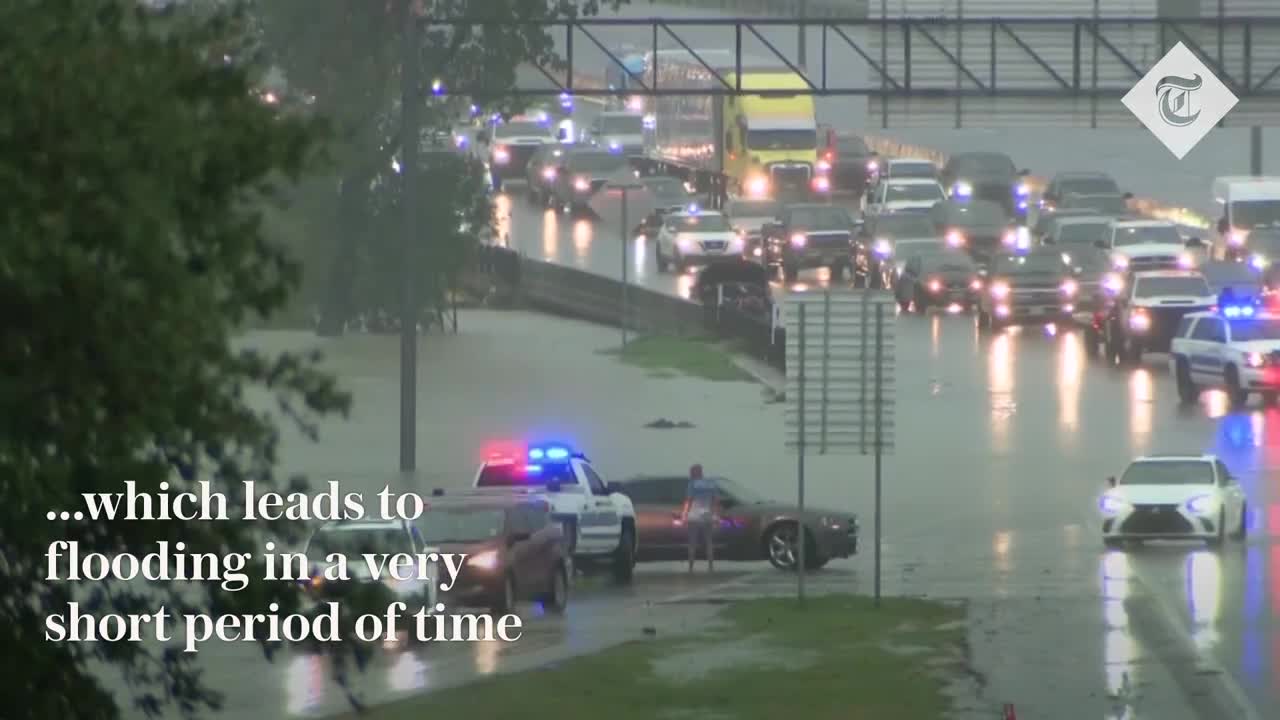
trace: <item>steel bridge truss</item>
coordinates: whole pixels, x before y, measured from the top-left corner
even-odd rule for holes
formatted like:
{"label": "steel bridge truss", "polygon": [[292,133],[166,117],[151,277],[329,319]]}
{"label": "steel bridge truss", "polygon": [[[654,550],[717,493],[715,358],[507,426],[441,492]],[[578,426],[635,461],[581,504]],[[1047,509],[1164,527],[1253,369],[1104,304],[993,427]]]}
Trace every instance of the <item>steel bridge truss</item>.
{"label": "steel bridge truss", "polygon": [[[605,68],[613,67],[630,79],[627,96],[731,95],[760,94],[741,87],[743,58],[763,59],[798,74],[807,86],[787,93],[820,96],[863,96],[886,99],[920,97],[940,99],[966,97],[1066,99],[1122,97],[1171,47],[1180,42],[1197,55],[1239,99],[1280,97],[1280,18],[1000,18],[784,19],[595,19],[563,20],[423,19],[427,31],[467,28],[533,26],[545,29],[558,42],[559,63],[534,66],[544,85],[522,78],[509,93],[520,96],[576,95],[606,97],[624,94],[604,84]],[[716,81],[713,86],[694,89],[663,85],[653,67],[637,74],[623,64],[624,44],[632,54],[683,49]],[[698,51],[710,48],[733,51],[735,72],[704,60]],[[493,89],[446,86],[438,95],[478,95]]]}

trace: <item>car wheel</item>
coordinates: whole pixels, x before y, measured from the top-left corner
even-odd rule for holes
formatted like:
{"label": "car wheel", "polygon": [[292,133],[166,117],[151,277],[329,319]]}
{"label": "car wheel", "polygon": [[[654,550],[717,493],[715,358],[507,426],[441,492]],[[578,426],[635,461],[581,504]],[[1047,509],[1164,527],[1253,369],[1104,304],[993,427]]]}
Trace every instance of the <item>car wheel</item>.
{"label": "car wheel", "polygon": [[504,576],[502,587],[499,592],[492,600],[490,609],[492,615],[499,616],[509,614],[515,606],[516,602],[516,590],[514,578],[509,573]]}
{"label": "car wheel", "polygon": [[545,610],[557,614],[561,614],[566,610],[569,596],[568,572],[563,564],[557,564],[549,581],[548,592],[539,599]]}
{"label": "car wheel", "polygon": [[1243,541],[1247,538],[1248,528],[1247,530],[1248,508],[1247,503],[1242,505],[1239,521],[1239,527],[1230,534],[1231,539],[1238,541]]}
{"label": "car wheel", "polygon": [[1238,372],[1234,365],[1227,367],[1224,376],[1227,397],[1231,406],[1238,409],[1246,404],[1248,396],[1248,391],[1241,387]]}
{"label": "car wheel", "polygon": [[1220,512],[1217,522],[1217,531],[1216,535],[1206,540],[1206,544],[1212,548],[1218,548],[1224,545],[1226,537],[1226,529],[1225,525],[1226,519],[1224,512]]}
{"label": "car wheel", "polygon": [[925,294],[921,289],[917,287],[914,292],[913,304],[915,308],[915,313],[923,314],[927,311],[928,305],[928,300]]}
{"label": "car wheel", "polygon": [[797,564],[798,548],[797,538],[798,534],[798,526],[793,522],[783,522],[776,525],[766,534],[765,547],[770,563],[776,568],[782,570],[794,570]]}
{"label": "car wheel", "polygon": [[628,526],[624,526],[620,537],[619,544],[614,553],[612,568],[614,579],[620,583],[629,584],[633,579],[635,564],[635,540],[634,531]]}
{"label": "car wheel", "polygon": [[1180,401],[1184,404],[1192,404],[1196,402],[1199,396],[1200,392],[1199,388],[1195,385],[1191,378],[1189,370],[1189,366],[1185,358],[1178,358],[1176,362],[1176,379],[1177,389]]}

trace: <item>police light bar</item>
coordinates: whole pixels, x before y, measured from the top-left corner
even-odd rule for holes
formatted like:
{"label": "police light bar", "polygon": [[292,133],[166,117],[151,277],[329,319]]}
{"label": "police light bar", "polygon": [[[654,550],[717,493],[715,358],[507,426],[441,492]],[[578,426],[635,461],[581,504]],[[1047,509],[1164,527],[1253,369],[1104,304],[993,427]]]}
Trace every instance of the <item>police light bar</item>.
{"label": "police light bar", "polygon": [[1231,305],[1222,308],[1222,314],[1228,318],[1250,318],[1254,316],[1256,311],[1253,305]]}
{"label": "police light bar", "polygon": [[531,447],[527,454],[530,461],[537,462],[548,460],[556,461],[569,459],[573,454],[567,447],[556,445]]}

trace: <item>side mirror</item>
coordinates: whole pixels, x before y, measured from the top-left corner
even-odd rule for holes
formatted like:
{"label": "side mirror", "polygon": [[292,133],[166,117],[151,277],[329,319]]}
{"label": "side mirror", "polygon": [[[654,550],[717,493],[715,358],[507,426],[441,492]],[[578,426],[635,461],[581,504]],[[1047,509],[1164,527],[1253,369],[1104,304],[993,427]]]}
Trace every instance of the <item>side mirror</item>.
{"label": "side mirror", "polygon": [[548,492],[556,493],[561,491],[562,487],[560,481],[552,480],[547,483],[546,488]]}
{"label": "side mirror", "polygon": [[1111,476],[1107,478],[1106,483],[1109,488],[1115,488],[1117,485],[1117,480],[1115,476]]}
{"label": "side mirror", "polygon": [[483,144],[488,144],[491,140],[491,133],[487,130],[479,130],[476,134],[476,141]]}
{"label": "side mirror", "polygon": [[1122,198],[1127,201],[1134,199],[1135,195],[1131,192],[1124,192]]}
{"label": "side mirror", "polygon": [[1107,249],[1108,247],[1106,240],[1097,240],[1093,243],[1095,247],[1101,249]]}

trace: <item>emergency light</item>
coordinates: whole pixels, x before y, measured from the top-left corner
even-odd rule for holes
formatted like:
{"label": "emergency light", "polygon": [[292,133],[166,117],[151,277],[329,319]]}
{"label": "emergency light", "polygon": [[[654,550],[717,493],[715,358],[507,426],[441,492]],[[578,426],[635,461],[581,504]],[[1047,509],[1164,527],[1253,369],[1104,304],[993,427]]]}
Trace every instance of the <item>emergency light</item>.
{"label": "emergency light", "polygon": [[531,447],[528,451],[528,458],[531,461],[553,460],[567,460],[572,454],[568,448],[558,445],[551,445],[543,447]]}
{"label": "emergency light", "polygon": [[1222,308],[1222,314],[1228,318],[1250,318],[1254,316],[1256,311],[1253,305],[1230,305]]}

